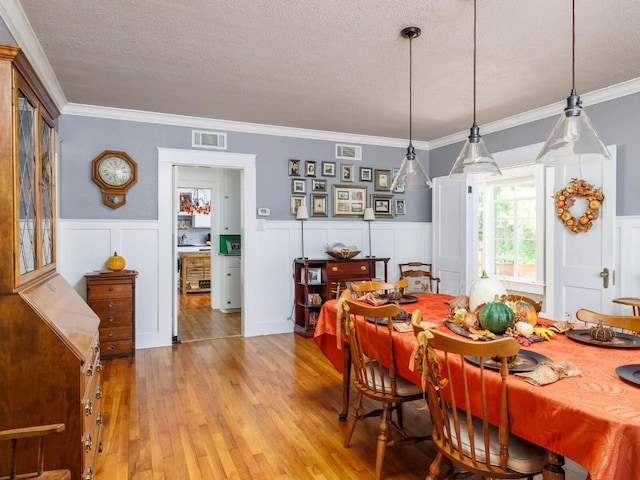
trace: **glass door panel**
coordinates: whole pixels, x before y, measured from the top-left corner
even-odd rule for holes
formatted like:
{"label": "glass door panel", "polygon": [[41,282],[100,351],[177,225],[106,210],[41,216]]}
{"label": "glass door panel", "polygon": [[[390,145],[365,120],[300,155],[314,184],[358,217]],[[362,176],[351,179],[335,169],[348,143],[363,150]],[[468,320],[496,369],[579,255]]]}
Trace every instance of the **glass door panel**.
{"label": "glass door panel", "polygon": [[36,154],[34,129],[35,113],[35,107],[20,90],[18,97],[18,172],[19,176],[18,181],[19,222],[18,229],[19,255],[19,275],[34,271],[37,265],[36,232]]}
{"label": "glass door panel", "polygon": [[54,173],[53,151],[52,146],[53,134],[52,136],[53,129],[49,125],[44,118],[41,118],[40,145],[41,169],[41,210],[41,214],[42,256],[41,260],[43,268],[54,263],[54,252],[53,246],[54,231],[54,187],[53,183]]}

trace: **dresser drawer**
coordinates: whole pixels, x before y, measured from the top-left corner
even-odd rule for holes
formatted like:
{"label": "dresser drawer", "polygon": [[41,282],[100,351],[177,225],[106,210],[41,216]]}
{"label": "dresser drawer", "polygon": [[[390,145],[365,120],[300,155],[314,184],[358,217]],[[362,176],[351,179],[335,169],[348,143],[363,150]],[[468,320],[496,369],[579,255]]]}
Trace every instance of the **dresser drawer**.
{"label": "dresser drawer", "polygon": [[357,279],[358,278],[369,279],[371,275],[370,270],[370,261],[364,261],[360,262],[356,261],[352,261],[350,262],[327,262],[327,273],[330,279],[334,280],[341,278]]}
{"label": "dresser drawer", "polygon": [[102,358],[108,358],[122,356],[130,356],[134,354],[132,340],[113,340],[104,341],[101,346]]}
{"label": "dresser drawer", "polygon": [[112,313],[110,312],[132,311],[132,300],[127,298],[122,299],[100,300],[94,301],[90,301],[89,304],[96,314],[97,314],[102,318],[104,313],[107,317]]}
{"label": "dresser drawer", "polygon": [[91,301],[95,299],[112,298],[132,298],[132,286],[130,282],[126,283],[97,284],[90,286],[88,293],[88,301]]}
{"label": "dresser drawer", "polygon": [[119,326],[131,326],[133,323],[133,313],[130,311],[108,311],[106,312],[98,313],[101,321],[100,324],[100,328],[105,328]]}
{"label": "dresser drawer", "polygon": [[102,345],[115,340],[131,340],[132,330],[131,326],[125,326],[123,327],[102,327],[99,329],[100,335],[100,341]]}

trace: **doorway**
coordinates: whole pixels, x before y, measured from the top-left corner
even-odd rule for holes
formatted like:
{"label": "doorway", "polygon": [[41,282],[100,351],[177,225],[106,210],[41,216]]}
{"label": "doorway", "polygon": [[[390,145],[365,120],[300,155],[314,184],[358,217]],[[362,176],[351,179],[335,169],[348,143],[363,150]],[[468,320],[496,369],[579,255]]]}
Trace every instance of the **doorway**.
{"label": "doorway", "polygon": [[256,205],[255,191],[256,187],[255,162],[255,155],[220,152],[158,148],[158,243],[159,247],[158,264],[159,291],[158,310],[158,345],[171,345],[173,338],[173,332],[178,328],[178,302],[173,302],[173,294],[177,280],[177,270],[175,266],[175,215],[174,197],[165,193],[177,191],[176,166],[190,166],[231,168],[241,170],[241,195],[242,209],[241,226],[242,262],[240,270],[241,286],[241,312],[240,316],[241,336],[254,335],[255,325],[250,324],[245,320],[259,317],[254,300],[256,293],[250,289],[245,289],[243,279],[256,277],[257,264],[256,251],[256,238],[257,224],[255,215]]}

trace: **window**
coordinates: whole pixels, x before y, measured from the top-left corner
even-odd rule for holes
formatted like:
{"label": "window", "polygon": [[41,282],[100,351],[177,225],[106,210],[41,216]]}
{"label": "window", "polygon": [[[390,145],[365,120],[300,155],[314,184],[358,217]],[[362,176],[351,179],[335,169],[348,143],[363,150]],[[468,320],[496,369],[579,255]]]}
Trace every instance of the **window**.
{"label": "window", "polygon": [[499,179],[486,181],[479,193],[479,243],[478,259],[479,275],[482,269],[513,282],[533,283],[543,283],[544,234],[543,236],[544,214],[543,181],[542,170],[533,165],[502,170],[504,175]]}

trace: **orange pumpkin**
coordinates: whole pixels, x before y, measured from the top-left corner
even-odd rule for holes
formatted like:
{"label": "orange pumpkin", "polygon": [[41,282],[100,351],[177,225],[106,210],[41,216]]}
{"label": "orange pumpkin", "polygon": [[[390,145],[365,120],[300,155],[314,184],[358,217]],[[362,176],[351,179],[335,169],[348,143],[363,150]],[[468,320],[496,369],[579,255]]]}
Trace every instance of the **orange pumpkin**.
{"label": "orange pumpkin", "polygon": [[114,271],[118,271],[123,270],[126,264],[124,257],[118,255],[117,252],[114,252],[114,255],[110,256],[107,261],[107,269]]}
{"label": "orange pumpkin", "polygon": [[535,327],[537,323],[538,318],[534,306],[530,303],[521,299],[516,301],[510,301],[506,302],[509,307],[514,311],[515,322],[526,322]]}

